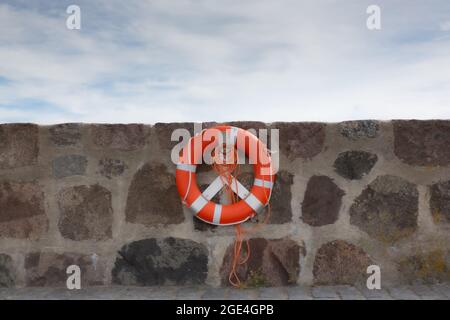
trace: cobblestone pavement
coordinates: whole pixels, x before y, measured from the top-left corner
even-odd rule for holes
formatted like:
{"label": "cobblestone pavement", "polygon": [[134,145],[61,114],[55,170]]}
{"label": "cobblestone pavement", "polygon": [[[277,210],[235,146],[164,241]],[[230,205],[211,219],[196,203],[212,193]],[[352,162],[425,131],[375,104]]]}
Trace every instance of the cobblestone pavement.
{"label": "cobblestone pavement", "polygon": [[119,300],[124,299],[187,300],[245,300],[249,299],[304,300],[377,300],[381,299],[396,300],[450,300],[450,283],[446,284],[407,286],[386,288],[379,290],[371,290],[344,285],[338,286],[327,286],[305,287],[301,286],[249,289],[242,289],[199,287],[126,287],[122,286],[108,287],[94,287],[78,290],[69,290],[62,288],[0,288],[0,300],[35,300],[86,299]]}

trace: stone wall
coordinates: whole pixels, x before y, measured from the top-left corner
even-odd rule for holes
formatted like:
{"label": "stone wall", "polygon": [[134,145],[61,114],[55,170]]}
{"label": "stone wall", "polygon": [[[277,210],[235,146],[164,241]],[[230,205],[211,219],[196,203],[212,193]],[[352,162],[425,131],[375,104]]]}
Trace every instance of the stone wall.
{"label": "stone wall", "polygon": [[[0,124],[0,286],[65,286],[67,265],[76,264],[82,268],[82,285],[181,285],[204,284],[215,286],[228,285],[235,228],[210,226],[194,218],[191,212],[182,206],[175,184],[175,168],[170,159],[172,129],[183,127],[194,130],[190,123],[148,125],[135,124],[125,125],[67,124],[44,126],[29,124]],[[242,128],[278,128],[280,132],[280,167],[272,199],[272,213],[268,224],[250,234],[251,255],[247,263],[239,266],[237,272],[246,286],[302,284],[365,284],[367,265],[380,265],[383,284],[435,282],[450,280],[450,121],[358,121],[333,124],[315,123],[233,123]],[[205,169],[199,173],[199,184],[206,183],[213,173]],[[247,170],[241,176],[248,182],[251,175]]]}

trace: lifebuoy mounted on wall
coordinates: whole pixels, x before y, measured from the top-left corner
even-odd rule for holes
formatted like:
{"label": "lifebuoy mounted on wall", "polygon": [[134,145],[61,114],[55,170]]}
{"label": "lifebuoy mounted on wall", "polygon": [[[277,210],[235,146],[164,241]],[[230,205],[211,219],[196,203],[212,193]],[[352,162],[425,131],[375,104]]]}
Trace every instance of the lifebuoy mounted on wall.
{"label": "lifebuoy mounted on wall", "polygon": [[[182,150],[176,172],[176,182],[179,193],[185,205],[191,209],[199,219],[214,225],[231,225],[241,223],[252,217],[269,203],[275,178],[271,158],[266,145],[250,132],[236,127],[228,126],[218,126],[203,131],[190,139],[186,146]],[[218,147],[221,139],[212,139],[218,131],[225,136],[226,148],[240,149],[253,165],[254,183],[249,191],[234,176],[228,183],[220,175],[201,193],[196,181],[196,174],[197,164],[201,162],[204,152]],[[221,205],[210,200],[226,185],[242,200],[235,203]]]}

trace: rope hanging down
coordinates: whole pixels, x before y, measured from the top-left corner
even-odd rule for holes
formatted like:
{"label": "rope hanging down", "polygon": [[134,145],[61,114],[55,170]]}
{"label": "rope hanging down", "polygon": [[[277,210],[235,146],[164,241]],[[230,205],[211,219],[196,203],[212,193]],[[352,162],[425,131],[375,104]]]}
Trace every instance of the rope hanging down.
{"label": "rope hanging down", "polygon": [[[241,223],[235,225],[235,239],[233,251],[233,257],[229,277],[229,282],[233,287],[241,288],[242,284],[237,271],[237,267],[246,263],[249,259],[251,254],[251,250],[248,238],[246,235],[249,235],[268,222],[271,212],[270,202],[267,203],[267,211],[262,222],[259,222],[251,228],[247,229],[244,228]],[[238,192],[234,192],[232,187],[234,182],[234,186],[236,191],[238,190],[238,186],[237,182],[239,177],[241,168],[237,160],[238,159],[237,150],[238,149],[232,148],[228,152],[234,152],[234,155],[230,158],[235,160],[234,164],[221,161],[217,161],[217,154],[214,158],[213,168],[224,183],[226,197],[231,203],[235,203],[239,201]],[[243,243],[245,243],[246,249],[246,254],[242,260],[241,257]],[[230,159],[229,154],[224,155],[225,159]],[[267,196],[270,201],[271,193]],[[226,146],[222,149],[226,151]]]}

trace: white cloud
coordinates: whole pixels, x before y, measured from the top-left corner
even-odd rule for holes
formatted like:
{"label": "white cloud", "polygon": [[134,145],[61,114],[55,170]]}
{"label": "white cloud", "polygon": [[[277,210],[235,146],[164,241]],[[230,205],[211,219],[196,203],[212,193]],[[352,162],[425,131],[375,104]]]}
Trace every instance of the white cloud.
{"label": "white cloud", "polygon": [[[37,10],[15,5],[0,5],[0,54],[0,122],[27,121],[46,123],[70,121],[103,122],[213,121],[240,120],[334,121],[363,118],[450,118],[450,62],[448,56],[450,41],[436,21],[443,21],[450,11],[447,1],[433,1],[432,5],[410,0],[407,6],[379,0],[382,11],[382,30],[369,32],[365,25],[367,1],[347,2],[326,0],[318,1],[221,1],[217,0],[199,1],[182,0],[174,2],[159,0],[148,2],[130,0],[125,3],[119,1],[79,2],[82,14],[82,31],[70,31],[65,28],[65,7]],[[28,105],[30,100],[48,104],[43,113],[39,106]],[[51,7],[52,1],[40,1]],[[9,80],[2,85],[1,78]]]}
{"label": "white cloud", "polygon": [[450,31],[450,21],[444,21],[446,22],[442,22],[440,25],[441,30],[446,31]]}

